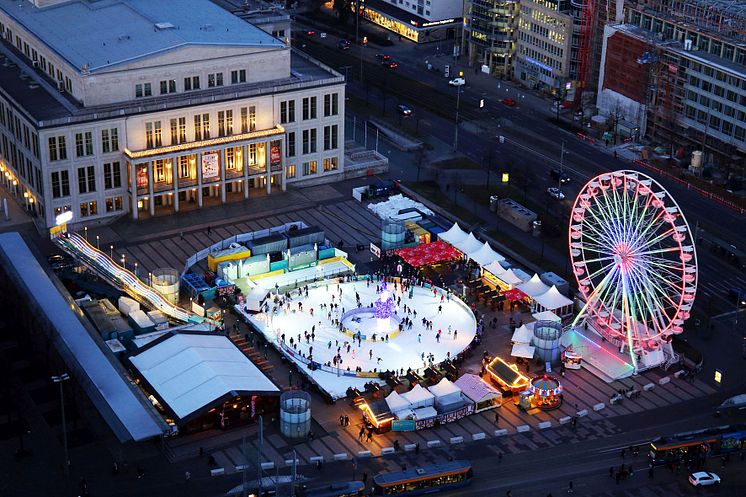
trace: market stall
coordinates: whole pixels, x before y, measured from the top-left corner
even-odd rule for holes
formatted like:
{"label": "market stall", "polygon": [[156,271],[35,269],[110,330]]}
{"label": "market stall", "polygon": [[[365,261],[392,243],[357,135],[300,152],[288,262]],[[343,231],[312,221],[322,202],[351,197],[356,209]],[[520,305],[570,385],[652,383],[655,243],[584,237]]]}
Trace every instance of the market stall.
{"label": "market stall", "polygon": [[529,390],[532,394],[532,406],[544,410],[553,410],[559,408],[562,403],[562,387],[559,380],[546,374],[532,379]]}
{"label": "market stall", "polygon": [[528,281],[517,286],[517,288],[523,292],[527,296],[532,300],[536,297],[545,293],[551,288],[543,282],[540,278],[538,274],[535,273],[533,277]]}
{"label": "market stall", "polygon": [[461,253],[448,244],[442,241],[438,241],[428,244],[422,244],[412,247],[395,250],[395,253],[411,266],[418,267],[436,263],[444,261],[457,259],[461,257]]}
{"label": "market stall", "polygon": [[573,301],[560,293],[556,286],[553,286],[545,292],[536,296],[532,296],[533,302],[532,310],[541,312],[546,310],[554,312],[557,315],[562,318],[571,316],[573,311]]}
{"label": "market stall", "polygon": [[529,379],[519,372],[516,364],[509,364],[499,357],[495,357],[486,367],[487,371],[490,375],[492,381],[505,391],[513,393],[517,393],[526,389],[529,384]]}
{"label": "market stall", "polygon": [[473,252],[467,254],[468,257],[482,267],[505,260],[505,257],[493,250],[487,241],[482,246]]}
{"label": "market stall", "polygon": [[460,252],[466,256],[470,253],[475,252],[481,248],[483,244],[475,237],[473,233],[469,233],[469,235],[463,240],[454,244],[455,248],[459,250]]}
{"label": "market stall", "polygon": [[434,404],[435,396],[421,385],[417,384],[413,389],[399,396],[400,398],[409,403],[408,408],[413,410],[424,407],[432,407]]}
{"label": "market stall", "polygon": [[393,391],[384,399],[391,413],[396,416],[398,412],[408,409],[412,407],[410,402],[395,391]]}
{"label": "market stall", "polygon": [[358,404],[358,408],[362,410],[364,419],[371,423],[377,433],[383,433],[391,430],[391,424],[396,418],[390,409],[386,401],[387,400],[370,401],[370,402],[364,399]]}
{"label": "market stall", "polygon": [[449,406],[456,406],[462,403],[461,389],[445,377],[438,383],[428,388],[429,392],[435,396],[434,403],[435,407],[442,412],[450,411]]}
{"label": "market stall", "polygon": [[438,238],[452,245],[454,245],[464,240],[468,237],[468,234],[459,227],[457,223],[453,223],[455,224],[447,231],[438,235]]}
{"label": "market stall", "polygon": [[537,312],[532,314],[532,317],[537,321],[550,321],[561,322],[561,318],[551,311],[543,311]]}
{"label": "market stall", "polygon": [[515,330],[511,339],[511,342],[515,344],[518,343],[526,344],[530,344],[533,338],[533,331],[530,326],[524,324]]}
{"label": "market stall", "polygon": [[480,376],[472,374],[464,374],[454,382],[454,385],[460,388],[464,396],[474,403],[475,407],[475,413],[502,406],[502,393],[483,380]]}
{"label": "market stall", "polygon": [[535,351],[535,347],[529,344],[525,343],[515,343],[512,347],[511,356],[526,359],[533,359]]}

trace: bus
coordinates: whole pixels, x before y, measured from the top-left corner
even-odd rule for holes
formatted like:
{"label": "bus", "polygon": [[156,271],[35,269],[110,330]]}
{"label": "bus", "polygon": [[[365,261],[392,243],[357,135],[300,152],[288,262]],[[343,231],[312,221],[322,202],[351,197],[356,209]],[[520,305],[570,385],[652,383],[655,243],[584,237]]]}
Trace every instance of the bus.
{"label": "bus", "polygon": [[727,425],[719,427],[680,434],[669,437],[663,437],[653,440],[650,445],[649,460],[654,465],[663,465],[671,463],[693,462],[710,457],[720,456],[728,453],[746,451],[746,425]]}
{"label": "bus", "polygon": [[366,489],[365,484],[361,481],[351,481],[347,482],[334,482],[330,484],[322,486],[302,489],[296,494],[302,497],[364,497],[366,494]]}
{"label": "bus", "polygon": [[470,461],[460,460],[445,463],[408,469],[402,471],[378,474],[373,479],[373,488],[372,495],[385,495],[412,496],[442,491],[446,491],[466,486],[472,482],[472,467]]}

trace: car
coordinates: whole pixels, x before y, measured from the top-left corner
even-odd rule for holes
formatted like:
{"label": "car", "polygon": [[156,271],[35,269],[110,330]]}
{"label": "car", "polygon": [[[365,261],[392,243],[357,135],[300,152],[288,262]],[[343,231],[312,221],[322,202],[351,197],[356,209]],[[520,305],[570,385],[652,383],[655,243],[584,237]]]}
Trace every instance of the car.
{"label": "car", "polygon": [[337,45],[338,48],[342,50],[347,50],[351,48],[351,42],[347,40],[340,40]]}
{"label": "car", "polygon": [[451,86],[453,86],[457,87],[465,85],[465,79],[461,77],[458,77],[451,80],[447,83]]}
{"label": "car", "polygon": [[399,66],[398,62],[391,60],[389,61],[384,63],[383,65],[387,66],[389,69],[394,70]]}
{"label": "car", "polygon": [[570,183],[571,179],[566,173],[562,172],[558,169],[551,169],[550,172],[550,177],[556,181],[558,181],[562,184],[566,184]]}
{"label": "car", "polygon": [[382,53],[378,53],[377,55],[376,53],[376,58],[381,61],[387,61],[391,59],[391,56]]}
{"label": "car", "polygon": [[399,104],[397,107],[398,112],[402,115],[406,117],[411,115],[412,111],[408,106],[403,104]]}
{"label": "car", "polygon": [[696,487],[702,486],[719,485],[721,482],[720,477],[714,473],[702,471],[690,474],[688,479],[691,484]]}
{"label": "car", "polygon": [[74,261],[71,257],[61,254],[55,254],[48,257],[47,261],[51,269],[55,271],[61,271],[67,269],[71,269],[75,267]]}
{"label": "car", "polygon": [[308,36],[314,36],[316,33],[317,32],[313,30],[309,30],[304,33]]}
{"label": "car", "polygon": [[735,288],[730,288],[728,292],[728,299],[739,307],[746,307],[746,291],[741,288],[733,287]]}
{"label": "car", "polygon": [[573,106],[573,102],[567,101],[563,101],[559,102],[555,101],[552,106],[552,109],[555,110],[559,107],[560,110],[564,110],[571,109]]}
{"label": "car", "polygon": [[501,104],[502,103],[507,106],[512,107],[516,106],[516,102],[514,99],[510,98],[505,98],[501,100]]}
{"label": "car", "polygon": [[549,187],[547,190],[547,194],[551,197],[555,199],[560,201],[565,199],[565,196],[559,188],[555,187]]}

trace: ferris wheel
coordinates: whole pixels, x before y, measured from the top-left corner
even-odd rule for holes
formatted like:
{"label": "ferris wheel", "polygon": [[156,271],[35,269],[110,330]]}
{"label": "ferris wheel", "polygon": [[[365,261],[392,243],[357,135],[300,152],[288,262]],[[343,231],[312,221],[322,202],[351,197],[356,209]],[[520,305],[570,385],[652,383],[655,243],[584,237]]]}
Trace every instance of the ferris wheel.
{"label": "ferris wheel", "polygon": [[659,350],[664,343],[670,343],[670,335],[682,333],[684,322],[689,316],[697,288],[697,257],[689,227],[679,207],[667,191],[653,179],[637,171],[624,170],[601,174],[592,179],[581,189],[572,209],[569,230],[569,241],[573,272],[586,303],[575,324],[584,317],[593,319],[596,329],[608,340],[627,349],[637,369],[636,356],[641,353]]}

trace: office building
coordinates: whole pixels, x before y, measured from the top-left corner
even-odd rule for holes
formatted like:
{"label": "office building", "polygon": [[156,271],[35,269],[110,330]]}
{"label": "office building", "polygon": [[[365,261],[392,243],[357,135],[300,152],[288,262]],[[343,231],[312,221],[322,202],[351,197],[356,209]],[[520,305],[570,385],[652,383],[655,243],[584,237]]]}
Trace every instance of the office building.
{"label": "office building", "polygon": [[460,35],[464,5],[462,0],[366,0],[360,3],[363,17],[376,24],[381,26],[397,35],[418,43],[423,43],[446,40],[456,40]]}
{"label": "office building", "polygon": [[501,77],[508,77],[512,75],[512,67],[516,44],[516,37],[518,22],[518,0],[471,0],[466,3],[466,10],[464,14],[463,38],[464,52],[468,57],[469,64],[478,66],[484,72]]}

